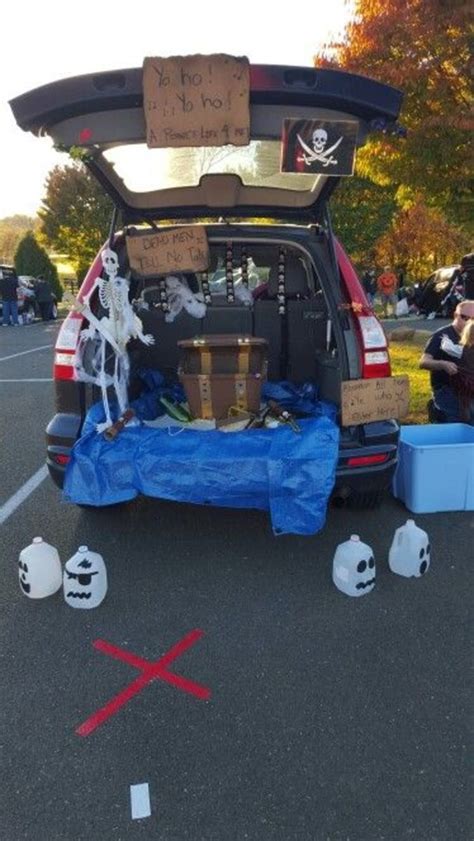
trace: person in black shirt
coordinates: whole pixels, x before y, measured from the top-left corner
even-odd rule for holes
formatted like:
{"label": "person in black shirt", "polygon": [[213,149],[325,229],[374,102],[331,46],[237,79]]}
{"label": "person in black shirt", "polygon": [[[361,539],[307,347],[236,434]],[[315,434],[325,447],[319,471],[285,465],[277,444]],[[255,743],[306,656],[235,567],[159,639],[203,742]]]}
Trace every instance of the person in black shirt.
{"label": "person in black shirt", "polygon": [[17,292],[19,285],[18,278],[13,270],[0,270],[0,296],[2,299],[2,320],[3,326],[9,326],[11,317],[13,325],[16,326],[19,324],[18,313],[18,301]]}
{"label": "person in black shirt", "polygon": [[457,305],[452,324],[439,329],[432,335],[425,348],[419,364],[420,368],[430,371],[431,385],[435,406],[444,413],[447,422],[462,422],[462,413],[458,394],[453,385],[453,379],[458,373],[458,365],[463,350],[459,343],[462,332],[468,322],[474,318],[474,300],[464,300]]}
{"label": "person in black shirt", "polygon": [[372,271],[367,270],[362,277],[362,284],[367,297],[369,303],[372,308],[373,306],[375,297],[376,289],[375,270],[370,270]]}

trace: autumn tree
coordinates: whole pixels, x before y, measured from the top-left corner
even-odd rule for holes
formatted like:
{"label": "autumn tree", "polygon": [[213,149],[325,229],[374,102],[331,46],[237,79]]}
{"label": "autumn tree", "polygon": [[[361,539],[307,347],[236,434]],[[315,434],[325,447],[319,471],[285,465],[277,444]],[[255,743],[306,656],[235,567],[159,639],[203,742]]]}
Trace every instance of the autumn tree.
{"label": "autumn tree", "polygon": [[314,58],[317,66],[333,66],[373,77],[403,90],[405,96],[401,120],[408,130],[406,142],[400,142],[397,138],[381,137],[373,139],[359,152],[358,172],[379,184],[401,186],[403,195],[421,194],[427,203],[445,213],[450,220],[471,230],[474,217],[472,199],[470,132],[473,126],[472,111],[472,92],[468,70],[470,63],[471,13],[469,4],[462,0],[354,0],[354,12],[341,43],[329,45],[322,55]]}
{"label": "autumn tree", "polygon": [[35,277],[41,276],[50,282],[53,291],[58,299],[61,300],[63,292],[62,288],[60,284],[56,267],[52,262],[44,248],[40,246],[33,232],[29,230],[20,241],[14,256],[14,263],[16,271],[18,275],[27,275]]}
{"label": "autumn tree", "polygon": [[77,275],[81,279],[107,237],[113,208],[111,199],[104,193],[103,189],[83,166],[78,161],[64,166],[56,166],[49,174],[46,184],[46,193],[39,211],[41,222],[41,238],[56,252],[66,254],[76,270]]}
{"label": "autumn tree", "polygon": [[410,280],[420,280],[427,276],[436,268],[443,265],[451,265],[459,262],[459,255],[468,251],[469,241],[465,231],[450,224],[440,212],[427,207],[419,197],[411,206],[399,210],[394,216],[388,229],[378,240],[375,247],[375,258],[378,265],[388,264],[403,268]]}
{"label": "autumn tree", "polygon": [[16,214],[16,215],[4,218],[0,220],[0,262],[6,264],[12,264],[14,260],[14,254],[22,237],[30,230],[35,230],[38,226],[39,220],[33,218],[22,214]]}
{"label": "autumn tree", "polygon": [[341,180],[334,197],[331,201],[333,227],[353,260],[363,270],[375,264],[375,242],[386,230],[397,207],[393,188],[378,185],[368,178],[346,178]]}

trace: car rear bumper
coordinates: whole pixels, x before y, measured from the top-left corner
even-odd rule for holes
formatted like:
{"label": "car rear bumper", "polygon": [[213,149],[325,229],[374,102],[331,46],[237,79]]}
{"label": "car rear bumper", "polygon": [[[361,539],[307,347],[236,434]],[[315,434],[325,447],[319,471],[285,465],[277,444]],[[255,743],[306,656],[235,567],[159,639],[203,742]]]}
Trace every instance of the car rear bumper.
{"label": "car rear bumper", "polygon": [[[360,441],[356,444],[350,442],[348,438],[342,437],[333,496],[347,498],[352,495],[386,491],[390,488],[397,463],[399,428],[395,420],[364,425],[358,429]],[[82,423],[80,415],[59,413],[52,418],[46,430],[47,450],[47,466],[52,479],[59,488],[63,487],[65,472],[72,448],[80,432]],[[369,459],[374,456],[385,459],[379,463],[368,463],[352,466],[351,459]]]}

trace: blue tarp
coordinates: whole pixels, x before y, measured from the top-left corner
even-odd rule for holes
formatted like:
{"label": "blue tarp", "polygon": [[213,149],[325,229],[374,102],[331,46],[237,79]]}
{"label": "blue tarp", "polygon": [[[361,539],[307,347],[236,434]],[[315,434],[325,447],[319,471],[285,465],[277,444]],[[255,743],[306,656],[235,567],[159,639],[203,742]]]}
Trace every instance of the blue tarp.
{"label": "blue tarp", "polygon": [[[335,406],[317,400],[314,387],[310,385],[297,388],[288,383],[268,384],[264,388],[264,399],[272,397],[289,409],[305,412],[307,417],[297,420],[302,432],[296,433],[287,425],[272,429],[257,429],[238,432],[204,431],[176,428],[154,429],[144,426],[127,426],[112,443],[95,432],[95,424],[104,418],[102,403],[96,404],[88,413],[81,438],[75,444],[65,478],[64,499],[75,503],[99,506],[130,500],[140,494],[170,500],[237,508],[269,510],[274,533],[313,534],[324,526],[328,500],[334,484],[338,454],[339,430],[335,420]],[[180,397],[177,386],[170,391],[155,374],[153,379],[144,377],[150,390],[132,404],[139,418],[152,419],[157,415],[158,397],[163,394]]]}

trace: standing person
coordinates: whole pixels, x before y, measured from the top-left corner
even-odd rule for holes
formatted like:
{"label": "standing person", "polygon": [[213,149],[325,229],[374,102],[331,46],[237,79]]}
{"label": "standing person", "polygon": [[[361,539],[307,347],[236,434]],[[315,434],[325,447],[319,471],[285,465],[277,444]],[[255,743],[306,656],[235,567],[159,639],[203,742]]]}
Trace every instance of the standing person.
{"label": "standing person", "polygon": [[380,296],[384,312],[384,316],[388,318],[388,308],[390,304],[393,311],[393,317],[396,317],[396,310],[398,281],[394,272],[392,272],[390,266],[385,266],[382,274],[377,279],[377,289]]}
{"label": "standing person", "polygon": [[371,270],[372,271],[366,270],[362,277],[362,284],[367,297],[369,303],[372,308],[373,306],[375,297],[376,287],[375,275],[375,271]]}
{"label": "standing person", "polygon": [[18,326],[19,322],[18,315],[18,299],[17,292],[19,285],[18,279],[14,271],[6,273],[0,269],[0,295],[2,299],[3,314],[2,315],[2,323],[4,327],[10,325],[10,317],[14,326]]}
{"label": "standing person", "polygon": [[460,272],[463,285],[464,297],[469,300],[474,299],[474,253],[470,253],[462,257],[460,265]]}
{"label": "standing person", "polygon": [[53,299],[52,291],[50,283],[42,275],[38,276],[35,288],[36,299],[39,306],[41,317],[44,322],[51,318],[51,314]]}
{"label": "standing person", "polygon": [[459,341],[459,345],[462,349],[462,354],[459,363],[458,374],[454,379],[453,385],[459,396],[462,418],[465,423],[474,426],[474,319],[470,319],[466,324],[464,328]]}
{"label": "standing person", "polygon": [[454,379],[458,373],[463,348],[460,344],[461,335],[467,323],[474,318],[474,300],[466,300],[459,303],[456,308],[452,324],[441,328],[432,335],[425,348],[419,364],[420,368],[430,371],[431,385],[435,407],[444,413],[447,422],[461,422],[463,415],[458,392],[454,385]]}

